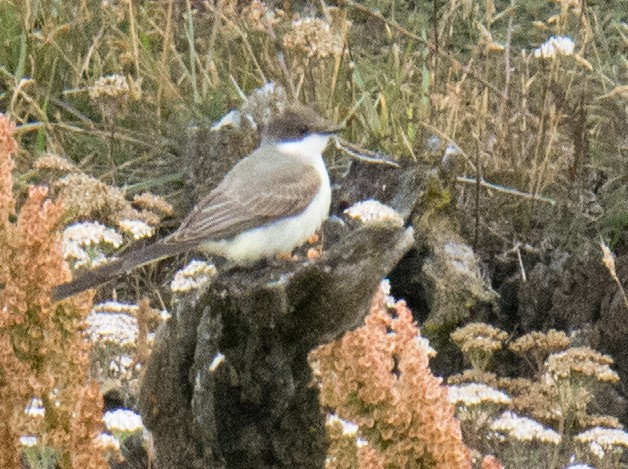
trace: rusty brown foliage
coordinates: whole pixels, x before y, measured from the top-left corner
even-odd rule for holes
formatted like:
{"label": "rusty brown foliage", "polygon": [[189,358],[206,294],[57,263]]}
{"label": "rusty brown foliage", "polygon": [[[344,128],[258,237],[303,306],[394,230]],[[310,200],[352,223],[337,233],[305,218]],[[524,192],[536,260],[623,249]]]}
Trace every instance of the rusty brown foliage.
{"label": "rusty brown foliage", "polygon": [[404,301],[390,307],[386,305],[384,292],[380,289],[374,299],[364,326],[346,334],[342,338],[315,351],[312,358],[319,363],[321,383],[321,403],[330,407],[341,417],[358,425],[360,436],[366,439],[372,449],[370,456],[363,455],[361,467],[459,469],[471,468],[470,452],[462,440],[460,425],[454,416],[454,408],[448,400],[447,390],[429,369],[428,350],[419,339],[420,334]]}
{"label": "rusty brown foliage", "polygon": [[491,455],[487,455],[482,459],[481,468],[482,469],[504,469],[504,465],[501,464],[501,463],[495,456]]}
{"label": "rusty brown foliage", "polygon": [[[37,436],[39,444],[56,449],[59,466],[65,469],[78,467],[95,469],[107,467],[105,460],[95,445],[95,438],[102,427],[102,398],[98,385],[89,378],[88,346],[83,337],[83,322],[91,307],[91,294],[86,294],[61,303],[53,303],[49,295],[54,286],[71,278],[63,261],[59,237],[56,230],[63,213],[62,206],[47,199],[47,188],[32,186],[18,214],[12,191],[12,156],[17,150],[17,144],[13,137],[15,126],[7,117],[0,116],[0,399],[0,467],[19,467],[20,451],[19,437],[28,429],[28,434]],[[45,412],[44,417],[36,420],[25,414],[24,409],[32,398],[41,398]]]}

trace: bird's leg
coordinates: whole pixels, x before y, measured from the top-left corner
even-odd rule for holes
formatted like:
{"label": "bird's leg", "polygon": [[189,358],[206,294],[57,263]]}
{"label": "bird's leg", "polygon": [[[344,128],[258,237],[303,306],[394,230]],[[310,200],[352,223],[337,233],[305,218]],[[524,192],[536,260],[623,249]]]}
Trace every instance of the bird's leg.
{"label": "bird's leg", "polygon": [[[322,234],[314,233],[307,241],[308,244],[312,244],[316,246],[309,247],[307,251],[306,256],[310,260],[319,258],[322,253]],[[279,261],[295,261],[299,260],[299,255],[294,253],[283,252],[275,255],[275,259]],[[298,253],[301,250],[297,248],[296,252]]]}
{"label": "bird's leg", "polygon": [[283,252],[279,253],[275,256],[278,260],[285,261],[293,261],[297,259],[297,256],[292,254],[291,252]]}

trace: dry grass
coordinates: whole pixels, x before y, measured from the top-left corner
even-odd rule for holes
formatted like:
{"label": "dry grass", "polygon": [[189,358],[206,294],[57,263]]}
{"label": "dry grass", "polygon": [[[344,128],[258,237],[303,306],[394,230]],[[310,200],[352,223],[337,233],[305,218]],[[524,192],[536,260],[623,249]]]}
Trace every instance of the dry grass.
{"label": "dry grass", "polygon": [[[413,6],[410,2],[363,4],[342,0],[339,7],[319,6],[317,24],[294,19],[294,12],[270,9],[260,2],[177,2],[171,1],[139,4],[89,1],[59,5],[4,2],[0,7],[5,27],[0,39],[13,47],[0,54],[1,105],[20,125],[21,142],[28,150],[19,166],[25,171],[36,154],[47,151],[64,155],[107,182],[136,185],[175,196],[182,173],[162,177],[178,159],[176,137],[191,119],[214,119],[267,79],[283,83],[292,98],[311,103],[336,119],[349,121],[349,140],[400,158],[439,160],[446,146],[453,144],[461,164],[459,202],[469,217],[472,238],[511,243],[515,233],[521,242],[551,236],[556,243],[581,243],[600,231],[614,243],[623,243],[621,214],[628,210],[621,197],[626,175],[620,163],[625,151],[626,91],[623,82],[627,66],[619,51],[626,46],[627,29],[612,12],[580,2],[508,2],[450,0],[434,10],[434,5]],[[107,112],[89,97],[89,91],[101,77],[115,73],[127,78],[131,96],[119,112]],[[551,36],[567,36],[575,40],[575,53],[547,58],[534,57],[534,49]],[[426,152],[429,136],[438,136],[437,152]],[[609,210],[598,210],[607,201]]]}
{"label": "dry grass", "polygon": [[[125,187],[117,202],[150,189],[175,203],[182,196],[185,168],[181,168],[181,138],[190,122],[210,122],[242,103],[242,97],[269,80],[282,83],[291,98],[313,105],[330,117],[347,123],[346,140],[400,160],[429,162],[436,166],[446,158],[455,169],[454,203],[466,236],[485,254],[500,254],[524,244],[568,247],[575,250],[599,244],[600,235],[619,256],[628,250],[628,186],[626,121],[628,29],[620,6],[569,0],[494,1],[448,0],[440,2],[338,0],[336,8],[319,1],[311,12],[272,9],[259,2],[229,0],[138,2],[83,0],[76,2],[10,0],[0,3],[0,109],[18,124],[15,136],[20,145],[13,177],[18,203],[25,199],[29,183],[44,181],[55,183],[60,175],[50,175],[51,154],[64,157],[65,171],[80,174],[94,183]],[[552,36],[572,38],[574,50],[544,58],[534,52]],[[119,94],[94,92],[114,73],[126,82]],[[331,165],[344,165],[341,155],[335,154]]]}

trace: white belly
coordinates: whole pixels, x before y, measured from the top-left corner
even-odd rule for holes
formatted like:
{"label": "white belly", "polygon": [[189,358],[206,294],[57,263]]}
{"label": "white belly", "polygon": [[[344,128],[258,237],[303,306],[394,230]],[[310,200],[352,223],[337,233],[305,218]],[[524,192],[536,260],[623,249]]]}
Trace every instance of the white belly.
{"label": "white belly", "polygon": [[320,191],[303,213],[294,216],[282,219],[261,227],[246,231],[229,240],[205,243],[199,248],[209,254],[217,254],[237,264],[247,264],[263,258],[271,257],[281,253],[290,253],[294,248],[303,244],[317,231],[328,216],[331,199],[331,190],[328,176],[325,171]]}

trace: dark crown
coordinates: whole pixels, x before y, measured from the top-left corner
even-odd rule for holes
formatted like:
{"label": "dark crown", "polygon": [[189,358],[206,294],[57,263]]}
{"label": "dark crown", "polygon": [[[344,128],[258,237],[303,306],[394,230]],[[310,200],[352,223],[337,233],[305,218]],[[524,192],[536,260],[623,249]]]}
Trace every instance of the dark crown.
{"label": "dark crown", "polygon": [[311,109],[299,104],[294,104],[289,106],[279,115],[270,121],[263,133],[265,140],[274,142],[285,141],[298,140],[313,134],[331,134],[339,131],[342,128],[323,118]]}

